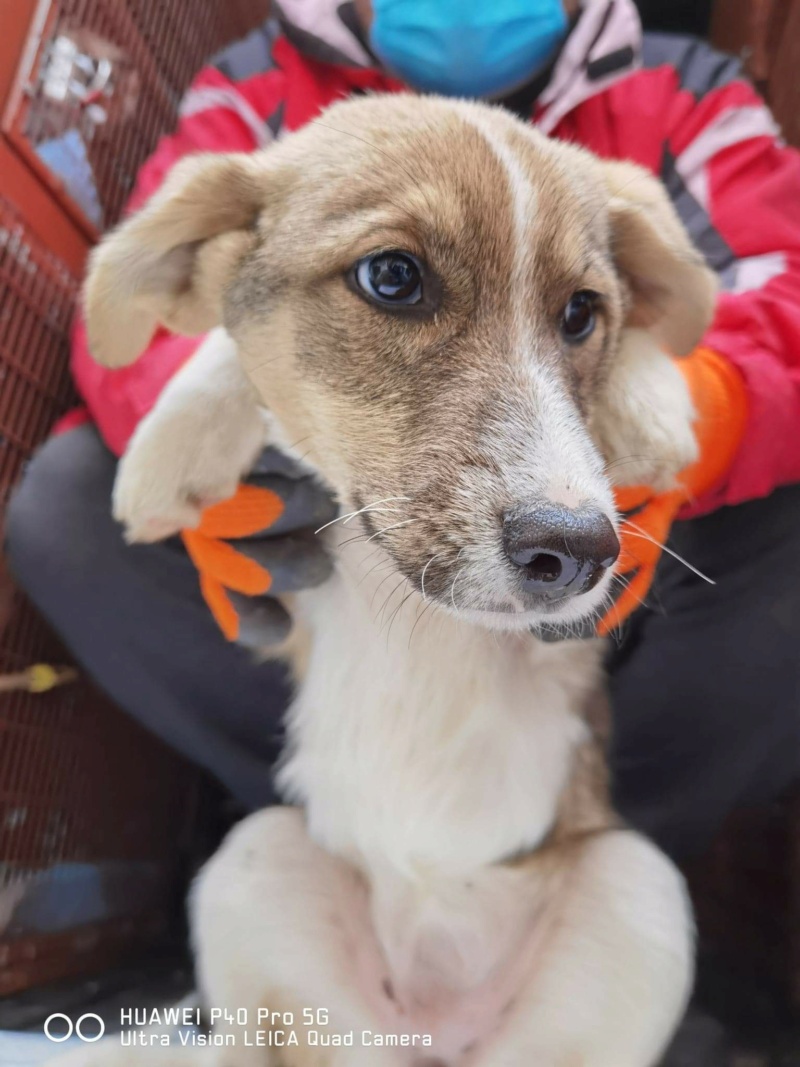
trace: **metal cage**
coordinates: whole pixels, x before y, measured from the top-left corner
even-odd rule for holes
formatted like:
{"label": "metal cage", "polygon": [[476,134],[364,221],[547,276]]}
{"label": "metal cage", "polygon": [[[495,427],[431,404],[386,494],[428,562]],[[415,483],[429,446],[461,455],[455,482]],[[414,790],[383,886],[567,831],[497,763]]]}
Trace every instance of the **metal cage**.
{"label": "metal cage", "polygon": [[[76,403],[68,368],[69,333],[84,257],[97,234],[118,219],[139,167],[162,134],[173,128],[181,96],[195,72],[211,54],[259,23],[266,16],[266,0],[15,0],[8,10],[0,52],[0,530],[8,497],[32,451],[46,438],[57,418]],[[0,694],[0,996],[128,962],[163,937],[183,893],[182,868],[192,836],[201,775],[124,715],[80,676],[75,682],[39,695],[23,691]],[[65,650],[11,582],[0,563],[0,674],[17,673],[37,662],[70,664]]]}
{"label": "metal cage", "polygon": [[[182,848],[191,827],[199,775],[125,716],[84,679],[46,693],[14,692],[0,696],[0,994],[99,968],[142,950],[163,932],[173,912]],[[75,402],[67,364],[68,332],[78,283],[66,268],[35,240],[9,205],[0,200],[0,487],[3,508],[26,460],[60,414]],[[6,577],[3,591],[4,615],[0,644],[0,674],[17,673],[35,662],[68,663],[66,652]]]}
{"label": "metal cage", "polygon": [[155,147],[159,137],[173,127],[181,97],[194,74],[213,52],[253,27],[267,15],[267,0],[253,0],[249,3],[214,0],[49,0],[37,6],[7,105],[3,124],[6,137],[26,164],[57,194],[64,208],[91,239],[118,218],[133,185],[139,167]]}

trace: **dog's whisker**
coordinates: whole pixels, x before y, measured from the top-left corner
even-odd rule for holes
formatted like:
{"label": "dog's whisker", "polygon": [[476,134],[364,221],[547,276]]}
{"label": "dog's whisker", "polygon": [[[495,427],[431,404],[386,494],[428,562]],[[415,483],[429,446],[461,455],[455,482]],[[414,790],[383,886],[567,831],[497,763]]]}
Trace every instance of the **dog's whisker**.
{"label": "dog's whisker", "polygon": [[424,600],[426,598],[425,587],[425,575],[429,566],[437,559],[444,555],[446,553],[438,553],[430,558],[423,568],[420,581],[421,587],[421,593]]}
{"label": "dog's whisker", "polygon": [[[362,514],[362,511],[357,513],[351,513],[347,515],[340,516],[321,527],[314,533],[318,533],[326,528],[333,525],[338,522],[342,522],[343,526],[347,524],[347,520],[354,517],[358,514]],[[379,511],[387,511],[393,509],[375,509]]]}
{"label": "dog's whisker", "polygon": [[385,572],[388,568],[388,573],[397,572],[397,568],[395,566],[395,560],[387,559],[375,564],[371,571],[377,570],[381,567]]}
{"label": "dog's whisker", "polygon": [[616,648],[620,647],[623,635],[622,632],[624,621],[620,616],[613,593],[609,590],[604,600],[595,610],[592,617],[595,624],[601,621],[610,611],[615,610],[616,612],[617,621],[612,625],[608,631],[607,636],[614,641]]}
{"label": "dog's whisker", "polygon": [[384,615],[391,600],[395,594],[403,585],[407,580],[403,575],[399,582],[394,586],[389,594],[386,598],[378,615],[377,620],[379,627],[379,633],[382,632]]}
{"label": "dog's whisker", "polygon": [[457,573],[454,578],[450,591],[450,597],[453,608],[457,613],[458,609],[454,598],[456,584],[459,578],[464,572],[465,568],[461,568]]}
{"label": "dog's whisker", "polygon": [[394,611],[391,616],[388,623],[386,643],[388,648],[392,626],[406,602],[414,595],[415,591],[413,587],[410,590],[403,598],[398,606]]}
{"label": "dog's whisker", "polygon": [[363,566],[376,556],[381,554],[383,551],[383,546],[377,545],[364,557],[358,560],[358,565]]}
{"label": "dog's whisker", "polygon": [[428,600],[427,602],[423,602],[418,609],[417,616],[411,630],[409,636],[408,647],[410,650],[411,643],[416,629],[424,615],[435,606],[434,601]]}
{"label": "dog's whisker", "polygon": [[376,587],[373,593],[370,603],[370,610],[371,610],[378,592],[384,584],[392,575],[397,573],[395,568],[393,567],[381,580]]}
{"label": "dog's whisker", "polygon": [[[622,575],[616,574],[612,576],[612,581],[617,581],[626,591],[630,591],[631,580]],[[642,606],[646,606],[646,601],[636,593],[632,592],[631,594],[638,602]],[[612,602],[617,603],[614,599]]]}
{"label": "dog's whisker", "polygon": [[[600,604],[595,607],[592,612],[592,618],[599,622],[605,614],[617,605],[619,594],[609,587],[605,593],[603,599]],[[610,583],[616,582],[625,590],[629,590],[633,578],[617,572],[610,575]],[[639,603],[646,607],[645,601],[637,596]]]}
{"label": "dog's whisker", "polygon": [[406,496],[391,496],[366,505],[362,508],[348,514],[345,518],[344,526],[353,518],[361,514],[376,511],[397,512],[398,508],[384,508],[378,506],[390,503],[393,501],[409,501],[413,498]]}
{"label": "dog's whisker", "polygon": [[651,455],[632,455],[624,456],[605,464],[604,468],[607,473],[620,466],[634,462],[651,461],[657,458]]}
{"label": "dog's whisker", "polygon": [[651,459],[655,457],[643,454],[629,454],[605,463],[605,469],[612,469],[618,465],[636,460]]}
{"label": "dog's whisker", "polygon": [[390,566],[394,568],[395,564],[393,560],[389,558],[382,558],[372,565],[369,569],[359,580],[357,584],[359,586],[376,570],[381,567]]}
{"label": "dog's whisker", "polygon": [[390,531],[407,525],[413,523],[418,520],[412,518],[410,519],[404,520],[377,531],[366,539],[369,542],[382,535]]}
{"label": "dog's whisker", "polygon": [[341,549],[355,543],[365,543],[367,540],[367,534],[361,533],[353,536],[343,541],[339,542],[337,547]]}
{"label": "dog's whisker", "polygon": [[347,518],[354,513],[347,513],[349,515],[339,516],[322,525],[314,531],[315,535],[319,535],[322,531]]}
{"label": "dog's whisker", "polygon": [[356,517],[360,514],[374,510],[380,510],[391,511],[397,509],[382,509],[378,506],[396,500],[409,500],[412,498],[406,497],[395,496],[379,500],[374,502],[354,511],[336,517],[315,530],[315,534],[318,534],[327,528],[341,521],[345,526],[349,520]]}
{"label": "dog's whisker", "polygon": [[356,512],[352,513],[346,516],[342,524],[344,526],[348,525],[356,517],[363,514],[370,514],[370,515],[379,513],[394,514],[398,513],[397,508],[373,507],[366,507]]}
{"label": "dog's whisker", "polygon": [[289,445],[288,450],[290,453],[304,444],[309,441],[313,439],[314,435],[312,434],[307,434],[306,436],[296,441]]}
{"label": "dog's whisker", "polygon": [[658,541],[654,538],[642,528],[632,521],[628,520],[624,525],[632,528],[636,532],[628,536],[639,536],[649,541],[653,544],[685,566],[693,573],[711,585],[716,585],[716,581],[705,574],[679,554],[664,544]]}
{"label": "dog's whisker", "polygon": [[283,355],[279,356],[268,359],[253,366],[252,371],[254,373],[285,358]]}

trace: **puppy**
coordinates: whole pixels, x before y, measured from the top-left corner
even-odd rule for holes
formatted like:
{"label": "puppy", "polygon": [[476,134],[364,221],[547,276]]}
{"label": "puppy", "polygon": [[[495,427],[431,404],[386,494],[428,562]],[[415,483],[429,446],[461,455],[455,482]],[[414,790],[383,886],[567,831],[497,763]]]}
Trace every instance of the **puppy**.
{"label": "puppy", "polygon": [[[423,1067],[646,1067],[656,1062],[684,1009],[692,976],[692,923],[682,880],[651,843],[620,824],[609,803],[602,741],[589,709],[601,683],[601,642],[538,640],[540,627],[569,633],[600,615],[612,594],[618,543],[612,481],[668,486],[695,454],[691,402],[670,356],[687,354],[705,333],[716,286],[656,181],[632,164],[603,162],[485,105],[399,95],[344,102],[264,154],[194,157],[180,164],[148,206],[103,242],[93,258],[85,296],[89,337],[96,359],[113,367],[133,361],[158,325],[208,338],[140,426],[121,465],[113,507],[133,540],[152,540],[197,522],[202,505],[229,495],[267,440],[298,456],[335,492],[347,517],[323,532],[337,565],[334,578],[292,600],[295,633],[283,651],[294,658],[298,692],[288,714],[289,746],[278,779],[289,806],[256,813],[238,826],[198,879],[191,905],[200,989],[210,1008],[225,1009],[216,1032],[232,1044],[204,1053],[228,1067]],[[200,1053],[172,1048],[171,1062]]]}

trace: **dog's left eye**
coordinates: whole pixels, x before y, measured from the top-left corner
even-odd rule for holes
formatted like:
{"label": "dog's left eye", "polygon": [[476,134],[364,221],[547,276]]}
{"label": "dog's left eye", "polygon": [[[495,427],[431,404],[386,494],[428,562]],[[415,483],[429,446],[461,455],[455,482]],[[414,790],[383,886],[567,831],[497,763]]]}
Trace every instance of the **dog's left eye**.
{"label": "dog's left eye", "polygon": [[420,303],[423,297],[422,278],[422,269],[418,260],[409,253],[396,251],[384,251],[363,258],[356,263],[354,274],[357,287],[371,299],[385,305],[414,305]]}
{"label": "dog's left eye", "polygon": [[579,343],[588,338],[594,330],[596,323],[596,305],[598,296],[595,292],[588,290],[581,290],[573,294],[562,313],[561,330],[565,340],[569,343]]}

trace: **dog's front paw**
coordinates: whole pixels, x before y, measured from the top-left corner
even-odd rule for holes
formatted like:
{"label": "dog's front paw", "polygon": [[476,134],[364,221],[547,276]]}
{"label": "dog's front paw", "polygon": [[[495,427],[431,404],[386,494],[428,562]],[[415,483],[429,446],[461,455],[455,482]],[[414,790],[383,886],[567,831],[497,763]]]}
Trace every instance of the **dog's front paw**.
{"label": "dog's front paw", "polygon": [[593,437],[605,458],[609,477],[614,486],[647,485],[660,492],[673,487],[678,474],[698,457],[698,448],[693,426],[695,411],[686,381],[672,358],[663,351],[646,330],[628,329],[625,334],[592,422]]}
{"label": "dog's front paw", "polygon": [[132,440],[129,450],[120,462],[112,498],[114,518],[124,526],[126,540],[130,542],[154,542],[170,536],[183,529],[196,527],[200,520],[203,509],[234,494],[242,470],[232,469],[226,457],[210,455],[209,450],[201,448],[188,456],[175,440],[164,440],[164,435],[158,432],[150,432]]}
{"label": "dog's front paw", "polygon": [[178,412],[154,410],[138,427],[119,466],[112,499],[114,518],[124,526],[126,540],[132,543],[157,541],[198,525],[204,508],[233,496],[240,481],[249,471],[264,442],[264,424],[258,411],[242,411],[241,416],[213,427],[204,425],[196,410]]}

